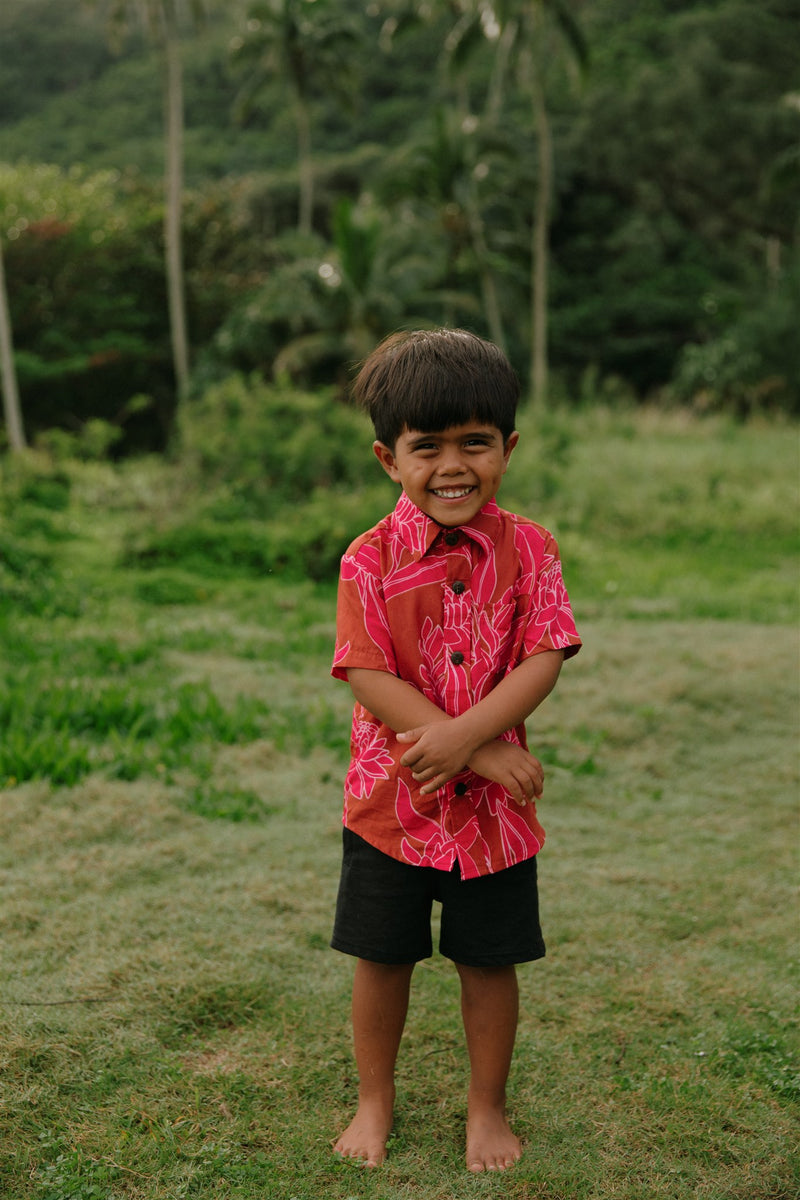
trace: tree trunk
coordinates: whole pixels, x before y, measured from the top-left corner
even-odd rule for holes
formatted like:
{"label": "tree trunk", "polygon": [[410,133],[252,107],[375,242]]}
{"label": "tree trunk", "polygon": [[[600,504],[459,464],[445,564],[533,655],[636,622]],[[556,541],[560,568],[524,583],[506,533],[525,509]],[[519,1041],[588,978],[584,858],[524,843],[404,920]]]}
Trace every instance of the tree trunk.
{"label": "tree trunk", "polygon": [[165,67],[165,214],[164,220],[165,258],[170,327],[175,379],[179,396],[186,395],[189,383],[189,353],[185,297],[182,238],[183,161],[183,101],[182,68],[178,35],[172,21],[168,19],[164,39]]}
{"label": "tree trunk", "polygon": [[8,441],[12,451],[20,451],[26,446],[13,353],[13,346],[9,308],[3,261],[2,241],[0,238],[0,377],[2,382],[3,408]]}
{"label": "tree trunk", "polygon": [[493,123],[498,121],[502,110],[505,87],[508,74],[511,55],[519,34],[519,22],[510,18],[503,28],[498,41],[487,96],[485,112],[486,118]]}
{"label": "tree trunk", "polygon": [[547,320],[548,314],[548,267],[550,210],[553,170],[553,155],[550,123],[542,84],[537,72],[533,88],[534,117],[537,131],[538,182],[535,211],[533,216],[531,280],[531,353],[530,372],[534,409],[541,410],[546,403],[548,378]]}
{"label": "tree trunk", "polygon": [[298,146],[299,200],[298,231],[303,234],[312,233],[313,212],[314,176],[311,137],[311,123],[308,103],[304,97],[298,93],[296,97],[295,112]]}
{"label": "tree trunk", "polygon": [[498,294],[490,262],[490,253],[485,239],[483,222],[476,199],[470,187],[467,213],[473,250],[475,255],[488,330],[491,340],[506,354],[507,349]]}

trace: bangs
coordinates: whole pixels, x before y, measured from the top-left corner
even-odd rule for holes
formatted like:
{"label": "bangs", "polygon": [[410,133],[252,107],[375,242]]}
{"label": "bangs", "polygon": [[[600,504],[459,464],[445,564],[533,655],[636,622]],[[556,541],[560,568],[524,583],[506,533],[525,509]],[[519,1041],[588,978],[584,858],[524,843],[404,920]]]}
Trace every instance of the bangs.
{"label": "bangs", "polygon": [[[404,423],[407,428],[429,433],[474,421],[502,428],[498,415],[500,397],[490,394],[489,382],[468,377],[463,380],[455,379],[449,372],[440,379],[428,379],[423,393],[418,392],[409,394],[404,405]],[[506,439],[513,429],[513,413],[512,409],[512,425],[504,435]]]}

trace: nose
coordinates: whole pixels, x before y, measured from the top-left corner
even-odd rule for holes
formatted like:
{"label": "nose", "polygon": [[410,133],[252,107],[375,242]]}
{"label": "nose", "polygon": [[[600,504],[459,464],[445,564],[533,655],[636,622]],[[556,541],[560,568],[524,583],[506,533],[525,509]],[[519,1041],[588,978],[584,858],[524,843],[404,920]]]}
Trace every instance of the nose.
{"label": "nose", "polygon": [[460,448],[457,446],[445,446],[438,464],[439,473],[449,475],[464,473],[464,463]]}

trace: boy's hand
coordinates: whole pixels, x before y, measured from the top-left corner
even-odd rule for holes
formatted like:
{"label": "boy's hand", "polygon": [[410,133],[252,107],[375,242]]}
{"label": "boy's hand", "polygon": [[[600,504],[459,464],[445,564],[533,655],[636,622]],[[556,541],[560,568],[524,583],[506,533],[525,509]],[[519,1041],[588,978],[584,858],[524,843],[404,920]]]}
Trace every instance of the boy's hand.
{"label": "boy's hand", "polygon": [[422,795],[432,794],[467,766],[478,774],[500,784],[520,806],[542,795],[544,773],[540,761],[519,745],[502,740],[486,743],[471,752],[455,721],[431,724],[398,734],[398,741],[415,743],[401,758],[401,765],[411,768],[413,779],[424,786],[419,789]]}
{"label": "boy's hand", "polygon": [[470,759],[469,766],[474,772],[503,786],[516,802],[523,806],[534,798],[540,798],[543,790],[544,774],[541,762],[520,746],[503,740],[496,740],[480,747]]}
{"label": "boy's hand", "polygon": [[401,765],[410,768],[414,779],[423,785],[419,791],[424,795],[431,794],[466,767],[476,747],[465,740],[464,734],[456,719],[428,724],[397,734],[398,741],[415,743],[401,758]]}

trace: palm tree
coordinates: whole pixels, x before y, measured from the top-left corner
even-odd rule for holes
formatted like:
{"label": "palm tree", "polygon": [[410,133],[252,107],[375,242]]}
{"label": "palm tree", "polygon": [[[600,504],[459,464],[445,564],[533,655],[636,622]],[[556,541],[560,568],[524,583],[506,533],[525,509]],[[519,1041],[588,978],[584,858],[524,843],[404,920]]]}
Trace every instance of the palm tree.
{"label": "palm tree", "polygon": [[314,187],[311,102],[316,91],[323,90],[342,102],[351,97],[354,85],[353,62],[343,62],[359,41],[358,26],[342,6],[327,0],[257,0],[248,7],[245,32],[231,42],[234,62],[249,70],[239,94],[236,108],[241,119],[276,80],[282,81],[290,91],[297,139],[299,184],[298,232],[307,234],[312,230]]}
{"label": "palm tree", "polygon": [[495,62],[486,98],[485,117],[492,125],[498,122],[502,111],[508,79],[513,76],[520,93],[530,102],[537,147],[537,185],[531,223],[531,317],[529,373],[534,404],[540,408],[546,400],[548,371],[547,343],[549,231],[551,215],[554,164],[551,126],[547,100],[548,80],[553,62],[558,60],[558,48],[551,35],[556,29],[572,60],[582,69],[589,63],[586,42],[568,4],[563,0],[467,0],[466,11],[450,36],[449,54],[456,62],[475,46],[478,29],[495,45]]}
{"label": "palm tree", "polygon": [[[445,282],[451,285],[470,255],[478,278],[483,312],[490,338],[503,349],[507,348],[496,270],[498,259],[488,244],[483,210],[487,200],[495,200],[502,185],[497,182],[511,156],[511,148],[498,136],[486,137],[486,127],[468,114],[439,105],[432,112],[429,133],[418,138],[390,161],[387,191],[391,190],[393,197],[404,196],[413,199],[417,211],[427,208],[437,227],[437,239],[446,250],[447,264]],[[444,314],[443,324],[453,323],[451,311]],[[454,293],[445,293],[452,311]]]}
{"label": "palm tree", "polygon": [[547,82],[550,64],[559,56],[550,34],[556,28],[574,61],[583,69],[588,65],[588,50],[580,29],[564,0],[498,0],[495,11],[499,31],[496,70],[490,101],[498,105],[505,63],[513,56],[516,47],[518,87],[529,98],[537,140],[537,170],[538,182],[532,219],[530,375],[534,407],[542,408],[546,400],[548,380],[547,328],[548,308],[549,237],[554,169],[552,135],[547,99]]}
{"label": "palm tree", "polygon": [[431,312],[443,297],[437,285],[441,267],[432,255],[421,250],[411,225],[392,219],[389,214],[364,199],[357,204],[343,198],[334,209],[332,224],[333,241],[321,261],[312,262],[320,300],[309,306],[303,331],[288,340],[274,359],[273,370],[277,377],[284,373],[297,377],[322,362],[338,367],[339,381],[344,384],[348,366],[364,358],[382,337],[399,327],[432,325]]}
{"label": "palm tree", "polygon": [[[437,211],[453,265],[465,246],[471,250],[478,276],[484,315],[490,337],[501,349],[506,350],[506,339],[494,267],[496,258],[488,245],[477,181],[490,174],[489,158],[502,158],[508,151],[495,136],[491,147],[483,137],[483,128],[471,111],[466,68],[477,46],[485,47],[485,31],[482,27],[480,8],[471,2],[461,3],[448,4],[448,31],[445,36],[440,61],[446,75],[455,80],[456,98],[453,111],[441,104],[433,110],[431,138],[415,141],[406,154],[412,165],[412,176],[406,179],[405,188],[428,200]],[[381,32],[381,46],[390,52],[397,37],[408,31],[428,26],[443,14],[424,0],[407,0],[403,3],[389,3],[379,6],[385,17]],[[451,314],[445,314],[444,323],[449,323]]]}
{"label": "palm tree", "polygon": [[0,237],[0,380],[2,384],[4,418],[9,445],[13,451],[23,450],[26,446],[13,353],[12,333],[3,260],[2,237]]}
{"label": "palm tree", "polygon": [[164,226],[165,266],[173,363],[178,395],[186,395],[190,374],[189,340],[186,311],[182,235],[183,150],[184,117],[181,31],[191,21],[199,21],[205,16],[206,0],[92,0],[105,10],[111,44],[118,49],[134,27],[140,27],[161,56],[164,76],[165,186]]}

